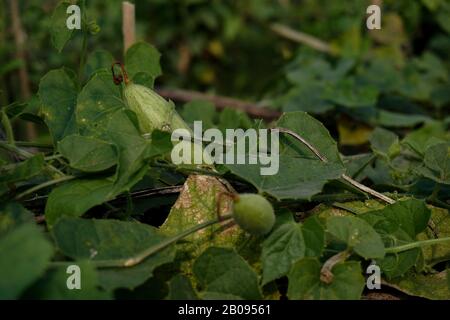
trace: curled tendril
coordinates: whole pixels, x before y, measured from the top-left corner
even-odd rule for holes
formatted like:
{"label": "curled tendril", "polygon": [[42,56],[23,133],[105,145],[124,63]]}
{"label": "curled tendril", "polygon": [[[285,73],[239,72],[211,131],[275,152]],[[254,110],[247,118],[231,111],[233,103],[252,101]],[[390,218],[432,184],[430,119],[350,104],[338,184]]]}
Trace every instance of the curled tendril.
{"label": "curled tendril", "polygon": [[[128,75],[124,67],[123,63],[117,61],[112,64],[111,69],[113,77],[113,80],[116,85],[120,85],[124,80],[126,85],[130,82],[129,81]],[[115,66],[117,65],[120,66],[121,72],[121,74],[116,74],[115,70]]]}

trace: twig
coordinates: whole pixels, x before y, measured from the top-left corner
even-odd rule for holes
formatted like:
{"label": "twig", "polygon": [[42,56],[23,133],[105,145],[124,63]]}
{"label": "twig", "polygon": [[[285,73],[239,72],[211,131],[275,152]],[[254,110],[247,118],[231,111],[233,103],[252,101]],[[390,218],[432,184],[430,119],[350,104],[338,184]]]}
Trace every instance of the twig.
{"label": "twig", "polygon": [[342,177],[344,180],[360,190],[380,199],[386,202],[387,203],[392,204],[396,201],[392,199],[358,182],[345,174],[343,174]]}
{"label": "twig", "polygon": [[243,111],[252,117],[265,119],[270,121],[278,118],[282,113],[254,103],[252,103],[229,97],[206,94],[194,91],[178,89],[166,89],[160,88],[155,90],[162,96],[168,99],[175,100],[173,101],[188,102],[194,100],[203,100],[208,101],[214,104],[218,110],[222,110],[226,108],[230,108]]}
{"label": "twig", "polygon": [[278,23],[270,24],[270,29],[275,33],[285,38],[293,41],[299,43],[304,44],[318,51],[333,55],[337,55],[337,50],[335,50],[327,43],[315,37],[299,31],[293,29],[287,26]]}
{"label": "twig", "polygon": [[[362,191],[382,200],[390,204],[396,203],[394,202],[396,201],[364,185],[354,180],[350,177],[345,174],[342,174],[341,178],[353,186]],[[328,162],[327,158],[320,153],[314,146],[301,136],[295,132],[288,129],[282,128],[275,128],[271,130],[277,131],[288,134],[295,138],[301,142],[323,162]]]}
{"label": "twig", "polygon": [[135,42],[135,5],[129,2],[125,1],[122,4],[122,11],[123,15],[122,20],[122,28],[124,40],[124,54]]}

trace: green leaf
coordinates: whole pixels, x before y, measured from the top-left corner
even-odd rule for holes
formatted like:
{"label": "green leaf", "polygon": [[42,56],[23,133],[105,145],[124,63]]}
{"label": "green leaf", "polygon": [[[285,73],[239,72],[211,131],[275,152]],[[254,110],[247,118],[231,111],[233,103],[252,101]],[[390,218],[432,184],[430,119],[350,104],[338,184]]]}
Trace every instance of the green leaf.
{"label": "green leaf", "polygon": [[396,156],[400,151],[400,146],[398,136],[394,133],[385,129],[381,128],[376,128],[372,133],[369,139],[372,149],[376,154],[380,155],[386,159],[390,159]]}
{"label": "green leaf", "polygon": [[96,73],[83,88],[78,97],[76,113],[77,121],[80,131],[82,135],[98,137],[105,140],[106,131],[107,125],[115,111],[125,108],[125,105],[121,97],[119,87],[114,84],[112,79],[112,75],[110,71]]}
{"label": "green leaf", "polygon": [[129,48],[126,53],[125,60],[125,65],[130,79],[136,82],[136,76],[140,73],[146,73],[151,77],[153,81],[162,73],[159,62],[160,58],[160,54],[155,47],[147,43],[143,42],[138,42]]}
{"label": "green leaf", "polygon": [[302,299],[309,300],[353,300],[360,299],[365,283],[365,282],[359,262],[351,262],[339,263],[334,266],[332,270],[333,276],[332,284],[324,284],[320,279],[321,264],[316,258],[304,258],[295,263],[288,276],[289,283],[287,296],[292,300]]}
{"label": "green leaf", "polygon": [[406,127],[404,128],[413,127],[426,121],[430,121],[432,119],[429,117],[424,115],[414,114],[407,114],[392,112],[384,110],[379,110],[377,118],[376,123],[381,126],[398,128],[399,127]]}
{"label": "green leaf", "polygon": [[[62,218],[55,225],[52,230],[55,241],[62,253],[74,259],[103,260],[118,260],[130,258],[147,248],[155,245],[166,239],[156,228],[137,222],[126,222],[111,220],[91,220],[75,218]],[[152,276],[155,268],[161,265],[172,262],[175,256],[175,247],[170,247],[149,257],[136,266],[123,268],[111,268],[99,269],[99,284],[108,291],[120,287],[132,289],[143,283]]]}
{"label": "green leaf", "polygon": [[336,239],[345,243],[349,249],[353,249],[355,253],[366,259],[375,258],[384,258],[384,245],[380,236],[367,222],[359,218],[350,216],[344,217],[337,217],[331,217],[327,219],[327,232],[331,234]]}
{"label": "green leaf", "polygon": [[324,98],[336,104],[351,108],[366,107],[373,106],[376,104],[379,92],[377,88],[369,85],[362,86],[357,84],[353,79],[349,78],[338,82],[335,85],[327,87],[327,88],[324,94]]}
{"label": "green leaf", "polygon": [[77,129],[75,117],[75,109],[77,98],[77,89],[74,82],[64,69],[57,69],[49,72],[40,81],[38,93],[42,104],[41,111],[45,122],[49,128],[55,144],[66,136],[72,134],[77,133]]}
{"label": "green leaf", "polygon": [[[54,300],[103,300],[112,298],[111,292],[103,291],[98,288],[98,274],[95,268],[91,263],[84,261],[75,261],[73,262],[69,262],[50,268],[41,279],[34,283],[32,287],[27,290],[25,294],[25,299]],[[67,268],[72,265],[78,266],[80,269],[80,289],[68,289],[67,282],[71,274],[67,273]]]}
{"label": "green leaf", "polygon": [[216,247],[210,247],[205,250],[201,256],[197,258],[193,267],[193,272],[203,290],[209,292],[228,294],[251,300],[261,299],[261,294],[256,273],[251,268],[233,249],[228,249]]}
{"label": "green leaf", "polygon": [[[314,195],[321,192],[324,185],[331,180],[337,179],[344,173],[345,169],[338,152],[336,144],[325,127],[317,120],[303,112],[294,112],[284,114],[277,123],[277,127],[289,129],[299,134],[313,145],[321,154],[327,158],[328,162],[322,162],[308,149],[303,144],[291,137],[280,136],[279,172],[274,175],[261,176],[260,169],[263,166],[248,164],[226,164],[232,173],[246,180],[255,186],[259,192],[264,192],[269,194],[278,199],[304,199],[308,200]],[[256,153],[256,149],[252,149],[249,153]],[[249,146],[253,148],[257,146]]]}
{"label": "green leaf", "polygon": [[198,300],[197,294],[194,290],[190,281],[187,277],[181,274],[178,274],[172,278],[169,283],[169,291],[168,300]]}
{"label": "green leaf", "polygon": [[306,83],[303,85],[293,88],[283,100],[283,111],[288,112],[297,111],[301,111],[308,112],[314,114],[322,114],[333,109],[334,105],[330,102],[324,99],[325,85],[321,83],[311,82],[313,83]]}
{"label": "green leaf", "polygon": [[55,9],[52,15],[50,23],[50,30],[52,43],[55,48],[60,52],[62,51],[66,44],[70,39],[74,31],[67,28],[66,21],[69,16],[67,13],[67,8],[72,4],[67,1],[61,1]]}
{"label": "green leaf", "polygon": [[[383,209],[370,212],[359,215],[358,217],[368,222],[382,237],[385,247],[397,246],[415,241],[418,234],[424,231],[430,218],[430,211],[422,200],[409,199],[411,200],[399,201],[387,206]],[[388,254],[384,259],[377,261],[383,272],[390,278],[396,277],[402,275],[415,265],[422,250],[416,248],[396,254]]]}
{"label": "green leaf", "polygon": [[142,178],[148,169],[146,161],[149,154],[148,150],[151,146],[150,142],[141,137],[138,127],[132,120],[131,115],[135,115],[131,111],[117,110],[111,117],[107,127],[107,133],[111,142],[115,144],[119,155],[115,181],[113,190],[111,192],[111,197],[124,191],[128,190]]}
{"label": "green leaf", "polygon": [[290,219],[273,230],[267,238],[263,242],[261,259],[263,268],[263,279],[262,284],[264,285],[287,274],[293,265],[297,260],[306,256],[315,257],[320,257],[325,245],[325,232],[324,228],[317,217],[311,217],[305,220],[304,224],[296,223],[291,216]]}
{"label": "green leaf", "polygon": [[402,142],[408,146],[414,151],[423,157],[426,149],[432,145],[439,143],[444,142],[447,137],[448,140],[448,133],[443,123],[435,121],[433,122],[429,122],[424,124],[421,128],[414,131],[406,135]]}
{"label": "green leaf", "polygon": [[416,170],[425,177],[430,179],[439,183],[450,185],[450,143],[440,143],[431,146],[426,149],[424,160],[424,165]]}
{"label": "green leaf", "polygon": [[114,166],[117,162],[117,154],[114,145],[98,139],[90,137],[86,137],[78,135],[72,135],[66,137],[58,143],[58,151],[69,160],[71,168],[87,172],[93,172],[102,171]]}
{"label": "green leaf", "polygon": [[109,195],[113,187],[113,182],[111,178],[101,179],[83,180],[83,179],[71,181],[52,190],[49,196],[46,204],[45,213],[46,221],[49,227],[52,227],[59,218],[64,216],[75,217],[81,216],[81,215],[94,206],[99,205],[108,200],[110,200]]}
{"label": "green leaf", "polygon": [[104,136],[115,145],[118,155],[116,174],[112,177],[101,179],[86,180],[82,179],[69,182],[52,190],[50,194],[47,202],[45,211],[47,224],[51,226],[55,223],[57,219],[63,216],[79,217],[93,207],[113,199],[119,194],[128,190],[141,180],[148,170],[147,160],[151,157],[154,157],[166,152],[166,148],[159,145],[163,138],[163,136],[155,140],[155,145],[141,137],[135,124],[129,116],[130,111],[123,110],[119,110],[110,115],[109,121],[105,129]]}
{"label": "green leaf", "polygon": [[2,254],[0,261],[0,269],[3,275],[0,279],[0,299],[13,299],[18,298],[23,291],[43,274],[53,253],[53,248],[36,225],[32,223],[24,223],[4,235],[0,239],[0,251]]}
{"label": "green leaf", "polygon": [[[431,214],[423,201],[415,199],[409,199],[407,200],[400,200],[393,204],[388,205],[382,209],[373,211],[358,215],[358,217],[365,220],[375,228],[374,229],[382,235],[387,234],[393,235],[397,232],[407,235],[413,239],[416,235],[425,230]],[[395,244],[399,245],[400,243]]]}
{"label": "green leaf", "polygon": [[6,182],[11,183],[29,179],[36,176],[40,174],[43,169],[45,163],[44,159],[44,155],[40,153],[19,163],[15,165],[9,170],[4,170],[5,166],[0,168],[0,183]]}

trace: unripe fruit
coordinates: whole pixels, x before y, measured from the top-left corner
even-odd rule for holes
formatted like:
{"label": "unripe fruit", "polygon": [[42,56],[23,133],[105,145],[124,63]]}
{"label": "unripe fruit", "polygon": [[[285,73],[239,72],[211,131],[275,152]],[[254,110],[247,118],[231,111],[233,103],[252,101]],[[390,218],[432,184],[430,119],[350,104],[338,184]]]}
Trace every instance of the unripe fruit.
{"label": "unripe fruit", "polygon": [[191,131],[189,127],[175,110],[173,103],[166,100],[149,88],[138,84],[130,83],[126,85],[124,92],[124,96],[129,108],[136,113],[142,133],[150,133],[156,130],[171,131],[182,128]]}
{"label": "unripe fruit", "polygon": [[265,235],[271,231],[275,222],[275,216],[273,208],[270,202],[262,196],[257,194],[240,194],[234,203],[234,208],[233,217],[236,223],[244,230],[253,235]]}
{"label": "unripe fruit", "polygon": [[[136,113],[138,120],[140,129],[142,134],[149,134],[156,130],[172,132],[177,129],[185,129],[193,136],[192,130],[176,111],[173,103],[166,100],[150,88],[130,82],[128,82],[124,90],[124,94],[125,100],[129,108]],[[199,153],[203,154],[202,146],[186,140],[179,142],[175,142],[175,144],[180,143],[186,146],[187,149],[191,149],[191,164],[194,164],[194,154],[193,150],[197,149]],[[204,164],[213,163],[209,156],[206,160],[207,155],[203,155]]]}

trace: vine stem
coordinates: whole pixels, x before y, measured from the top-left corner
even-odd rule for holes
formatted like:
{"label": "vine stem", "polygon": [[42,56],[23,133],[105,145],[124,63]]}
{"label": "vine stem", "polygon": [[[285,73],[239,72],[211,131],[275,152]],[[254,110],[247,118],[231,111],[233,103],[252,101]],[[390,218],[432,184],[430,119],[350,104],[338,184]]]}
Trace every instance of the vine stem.
{"label": "vine stem", "polygon": [[[101,268],[126,267],[131,267],[137,265],[150,256],[162,250],[184,238],[194,233],[212,225],[226,221],[232,218],[231,214],[227,215],[224,215],[219,218],[202,223],[186,230],[182,232],[155,245],[151,246],[147,248],[135,255],[124,259],[100,260],[92,260],[92,262],[96,267]],[[57,265],[58,261],[54,264]]]}
{"label": "vine stem", "polygon": [[386,254],[391,253],[397,253],[401,252],[420,247],[437,244],[444,242],[450,242],[450,237],[443,237],[445,238],[432,239],[420,241],[413,242],[398,246],[386,248],[385,251]]}
{"label": "vine stem", "polygon": [[[396,201],[364,185],[358,182],[345,174],[342,174],[341,178],[353,186],[362,191],[386,202],[387,203],[392,204]],[[328,159],[317,150],[313,145],[300,135],[295,132],[288,129],[282,128],[277,128],[272,129],[272,130],[281,132],[289,135],[293,137],[299,141],[307,147],[317,158],[323,162],[328,162]]]}
{"label": "vine stem", "polygon": [[45,182],[41,184],[35,186],[19,194],[15,197],[15,200],[18,200],[32,193],[45,188],[52,185],[58,184],[65,181],[72,180],[76,178],[75,176],[63,176],[63,177]]}

